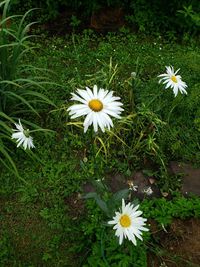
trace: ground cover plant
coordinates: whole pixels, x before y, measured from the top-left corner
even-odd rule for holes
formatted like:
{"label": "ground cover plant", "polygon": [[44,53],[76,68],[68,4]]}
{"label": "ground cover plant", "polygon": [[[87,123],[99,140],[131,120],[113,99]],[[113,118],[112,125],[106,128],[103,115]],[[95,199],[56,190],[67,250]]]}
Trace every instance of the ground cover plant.
{"label": "ground cover plant", "polygon": [[[174,218],[186,219],[200,217],[200,202],[197,196],[186,198],[180,194],[181,177],[170,174],[168,167],[171,161],[189,162],[197,167],[200,163],[199,141],[200,119],[200,97],[199,90],[200,50],[199,43],[194,39],[187,43],[184,39],[180,43],[169,41],[161,35],[155,37],[139,36],[122,31],[118,34],[111,33],[105,36],[100,36],[87,29],[80,35],[74,34],[63,37],[52,37],[42,36],[33,40],[31,44],[36,48],[20,61],[24,64],[31,63],[35,67],[32,73],[39,74],[41,69],[47,69],[46,75],[52,82],[41,86],[37,86],[37,95],[48,101],[48,105],[34,106],[39,116],[35,116],[29,113],[25,114],[26,121],[35,123],[54,132],[50,135],[35,132],[28,148],[23,146],[27,137],[22,129],[18,129],[22,139],[21,148],[14,151],[13,147],[19,145],[20,140],[11,139],[15,128],[14,122],[19,124],[19,115],[15,116],[9,121],[6,148],[13,149],[12,155],[19,177],[2,166],[0,193],[0,225],[1,246],[0,261],[2,266],[134,266],[138,267],[153,266],[198,266],[199,255],[186,259],[184,254],[175,256],[162,246],[162,237],[154,233],[169,234]],[[108,96],[113,110],[105,110],[112,119],[113,126],[108,118],[104,117],[104,125],[95,117],[83,123],[88,113],[79,113],[79,109],[74,109],[77,113],[77,118],[73,118],[70,112],[80,100],[77,89],[81,89],[86,99],[86,87],[93,89],[94,85],[114,93]],[[134,196],[138,188],[128,182],[136,171],[141,171],[153,180],[153,184],[160,191],[160,198],[152,198],[154,192],[147,190],[143,195],[144,201]],[[118,211],[124,227],[128,226],[129,220],[134,212],[138,212],[134,218],[140,218],[141,229],[137,228],[136,234],[131,231],[126,235],[133,241],[127,239],[125,234],[114,235],[117,228],[112,229],[118,220],[115,216]],[[172,73],[172,87],[165,88],[168,82],[163,85],[162,74],[167,74],[166,67],[168,72]],[[121,176],[124,183],[120,190],[113,190],[117,175]],[[98,101],[90,103],[89,107],[101,111],[102,106]],[[23,150],[34,152],[35,158],[28,158]],[[98,96],[105,106],[105,91],[100,91],[104,98]],[[131,202],[133,206],[125,213],[125,205]],[[24,114],[23,108],[19,105],[16,111]],[[116,109],[120,117],[113,118]],[[93,91],[95,101],[98,93]],[[138,205],[138,209],[133,211],[133,207]],[[121,102],[123,106],[115,104]],[[178,84],[179,90],[174,86]],[[2,123],[6,120],[4,115]]]}

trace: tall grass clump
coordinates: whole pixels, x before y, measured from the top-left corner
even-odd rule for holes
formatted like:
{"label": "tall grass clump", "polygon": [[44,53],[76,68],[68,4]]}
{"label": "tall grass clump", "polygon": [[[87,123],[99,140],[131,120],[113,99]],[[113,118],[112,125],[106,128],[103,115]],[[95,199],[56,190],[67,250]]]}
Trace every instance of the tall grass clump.
{"label": "tall grass clump", "polygon": [[30,39],[34,35],[28,35],[31,27],[36,22],[26,23],[25,20],[33,10],[29,10],[23,15],[14,15],[10,16],[8,15],[10,0],[6,0],[0,3],[0,10],[2,10],[2,15],[0,18],[0,126],[1,124],[0,133],[0,160],[3,165],[17,174],[17,169],[13,160],[14,155],[11,143],[15,142],[11,139],[12,133],[12,124],[20,119],[25,124],[31,125],[31,127],[41,130],[37,125],[27,120],[27,115],[33,114],[40,117],[39,108],[43,107],[43,104],[53,105],[53,103],[44,95],[39,92],[43,87],[50,83],[46,74],[44,69],[40,69],[35,67],[30,64],[25,64],[22,62],[26,62],[25,57],[33,48],[30,43]]}

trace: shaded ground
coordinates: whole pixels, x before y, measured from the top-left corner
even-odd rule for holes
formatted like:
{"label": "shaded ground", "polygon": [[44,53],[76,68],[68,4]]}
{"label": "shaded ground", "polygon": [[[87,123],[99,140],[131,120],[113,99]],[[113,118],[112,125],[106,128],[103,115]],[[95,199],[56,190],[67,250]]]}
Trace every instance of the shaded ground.
{"label": "shaded ground", "polygon": [[[106,179],[106,183],[111,192],[116,192],[123,189],[128,188],[131,190],[131,198],[135,197],[140,199],[157,197],[165,197],[170,198],[170,193],[166,192],[161,192],[158,185],[158,181],[154,175],[151,175],[146,171],[141,170],[134,173],[128,178],[120,174],[110,174]],[[180,191],[185,197],[192,195],[200,196],[200,168],[196,168],[189,164],[178,162],[170,162],[168,169],[169,173],[172,177],[172,179],[177,179],[181,180],[176,182],[181,184]],[[86,193],[91,192],[96,190],[91,184],[88,183],[83,186],[83,189]],[[180,176],[182,178],[176,178]]]}
{"label": "shaded ground", "polygon": [[[14,198],[11,200],[0,199],[0,267],[25,266],[44,266],[76,266],[76,259],[74,258],[71,265],[71,254],[68,252],[69,248],[69,243],[66,237],[65,241],[59,243],[59,239],[61,235],[59,229],[54,229],[57,228],[48,224],[42,216],[42,207],[38,204],[26,204],[18,201]],[[57,259],[55,253],[59,246],[59,255]],[[43,209],[43,217],[45,217],[44,211]]]}
{"label": "shaded ground", "polygon": [[[154,238],[157,244],[157,248],[152,248],[152,252],[148,256],[148,267],[179,267],[183,266],[188,267],[200,267],[200,220],[192,218],[188,220],[181,220],[177,219],[172,222],[168,229],[158,230],[155,224],[151,224],[152,228],[151,230]],[[156,251],[156,255],[154,254]]]}
{"label": "shaded ground", "polygon": [[85,29],[92,29],[97,32],[105,34],[110,31],[117,31],[125,25],[125,13],[122,8],[106,7],[108,8],[102,8],[92,13],[90,17],[87,20],[80,11],[78,13],[71,10],[64,10],[60,12],[56,19],[49,21],[46,23],[39,25],[40,29],[51,35],[55,35],[57,36],[61,35],[65,35],[69,33],[76,32],[76,33],[81,32]]}
{"label": "shaded ground", "polygon": [[191,193],[195,195],[200,196],[200,170],[199,168],[195,168],[190,164],[175,162],[171,162],[170,164],[170,168],[173,174],[180,174],[183,176],[182,181],[182,185],[181,192],[186,196]]}

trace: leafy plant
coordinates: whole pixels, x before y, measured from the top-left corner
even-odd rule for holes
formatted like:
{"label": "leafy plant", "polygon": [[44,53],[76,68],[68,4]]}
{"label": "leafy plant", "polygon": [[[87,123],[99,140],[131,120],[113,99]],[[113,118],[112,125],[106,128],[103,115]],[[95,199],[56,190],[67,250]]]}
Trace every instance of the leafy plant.
{"label": "leafy plant", "polygon": [[192,5],[186,6],[184,5],[182,10],[178,10],[178,13],[182,15],[184,17],[184,21],[185,23],[183,24],[186,24],[190,30],[191,31],[198,32],[200,28],[200,14],[194,10],[193,9]]}
{"label": "leafy plant", "polygon": [[[192,162],[198,166],[200,161],[199,144],[200,115],[199,106],[199,46],[193,39],[185,44],[171,42],[160,33],[158,37],[132,34],[109,34],[105,36],[99,36],[90,31],[85,31],[83,35],[77,35],[62,37],[42,37],[39,42],[35,40],[37,51],[22,58],[19,63],[31,62],[40,69],[45,66],[58,74],[50,76],[52,81],[62,83],[62,87],[50,89],[46,86],[38,87],[39,91],[51,97],[53,91],[55,100],[62,106],[61,111],[57,109],[41,122],[58,131],[55,139],[52,135],[49,139],[40,138],[37,143],[37,152],[42,163],[35,165],[23,155],[19,153],[19,170],[28,184],[21,184],[18,179],[13,180],[13,175],[5,170],[1,172],[0,203],[2,210],[0,217],[0,235],[2,236],[0,261],[2,265],[15,266],[99,266],[130,266],[130,262],[139,267],[147,267],[147,252],[153,253],[149,246],[155,241],[148,235],[144,236],[146,243],[138,243],[136,248],[127,242],[123,246],[119,246],[112,228],[107,227],[105,217],[97,203],[100,199],[107,204],[112,192],[107,193],[104,186],[92,197],[96,199],[82,200],[80,194],[86,189],[82,185],[94,178],[102,180],[113,177],[113,189],[117,180],[116,173],[131,178],[135,171],[146,169],[146,177],[157,177],[159,190],[163,185],[172,190],[177,190],[177,177],[166,177],[164,167],[168,162],[176,160]],[[80,124],[75,127],[71,125],[66,126],[66,111],[69,104],[70,95],[75,89],[93,85],[94,83],[117,92],[124,104],[123,118],[115,123],[111,133],[102,134],[91,140],[90,132],[84,134]],[[200,213],[199,206],[199,198],[184,198],[180,196],[170,199],[147,199],[140,203],[145,217],[149,217],[148,224],[155,220],[160,234],[176,218],[198,217]],[[175,99],[171,91],[162,89],[156,77],[169,63],[181,69],[181,73],[188,85],[188,95]],[[19,114],[13,112],[8,118],[1,117],[6,126],[1,128],[10,138],[4,140],[6,145],[10,142],[11,126]],[[25,116],[27,123],[35,114],[30,115],[28,107]],[[36,103],[31,103],[36,111],[41,114]],[[164,252],[156,249],[157,258]],[[94,140],[95,150],[91,149]],[[37,74],[36,68],[33,74]],[[134,78],[133,84],[131,74]],[[27,78],[26,73],[22,74]]]}
{"label": "leafy plant", "polygon": [[[132,263],[133,261],[136,267],[142,266],[146,266],[147,262],[146,247],[143,242],[138,242],[137,246],[135,246],[126,240],[123,246],[119,246],[117,238],[114,235],[112,231],[105,220],[105,218],[100,211],[99,207],[95,206],[95,202],[88,199],[87,203],[88,213],[85,221],[81,225],[84,235],[84,240],[87,240],[87,247],[90,247],[90,249],[87,257],[82,264],[82,265],[86,267],[93,266],[97,266],[101,267],[106,266],[130,266],[131,261]],[[124,196],[126,192],[124,191],[119,191],[110,198],[109,197],[109,201],[114,201],[112,204],[113,207],[114,203],[119,204],[116,200]],[[144,237],[146,241],[148,238],[148,233]]]}
{"label": "leafy plant", "polygon": [[[11,155],[9,145],[11,138],[11,132],[12,134],[11,126],[16,120],[18,118],[24,117],[26,113],[33,113],[38,116],[40,116],[38,107],[44,105],[51,105],[56,106],[46,96],[36,91],[42,88],[48,84],[50,85],[46,75],[41,75],[46,70],[37,68],[29,64],[22,63],[22,59],[25,59],[26,54],[34,48],[30,46],[29,39],[34,36],[28,34],[31,27],[35,22],[33,22],[26,24],[25,21],[27,17],[32,10],[27,11],[25,14],[20,16],[16,15],[8,16],[8,12],[10,1],[8,0],[1,2],[0,7],[3,7],[3,13],[0,22],[0,120],[1,125],[0,138],[1,147],[0,148],[1,155],[0,160],[6,167],[12,170],[17,174],[17,169]],[[27,121],[28,124],[38,129],[40,128],[36,125]]]}
{"label": "leafy plant", "polygon": [[81,22],[76,16],[72,15],[70,24],[73,28],[74,29],[75,29],[79,26]]}
{"label": "leafy plant", "polygon": [[[102,192],[102,188],[104,189],[104,193],[103,196],[101,191],[101,196],[99,193],[95,192],[91,192],[85,195],[84,198],[85,199],[89,199],[91,198],[95,200],[97,204],[100,208],[107,216],[111,216],[115,209],[117,204],[119,204],[120,201],[121,203],[122,198],[127,198],[127,197],[129,193],[129,189],[124,189],[117,192],[112,195],[111,193],[107,192],[107,194],[106,195],[105,188],[102,184],[101,186],[101,190]],[[96,184],[98,187],[99,188],[101,183],[103,182],[97,182]],[[105,200],[103,199],[106,198]]]}

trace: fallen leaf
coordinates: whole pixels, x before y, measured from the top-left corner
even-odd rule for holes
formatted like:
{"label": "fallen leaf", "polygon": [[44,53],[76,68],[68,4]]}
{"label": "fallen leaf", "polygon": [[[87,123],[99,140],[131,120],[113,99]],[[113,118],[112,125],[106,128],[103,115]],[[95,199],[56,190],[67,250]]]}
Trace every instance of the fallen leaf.
{"label": "fallen leaf", "polygon": [[150,184],[154,184],[156,181],[156,179],[151,177],[152,178],[147,179],[149,180]]}

